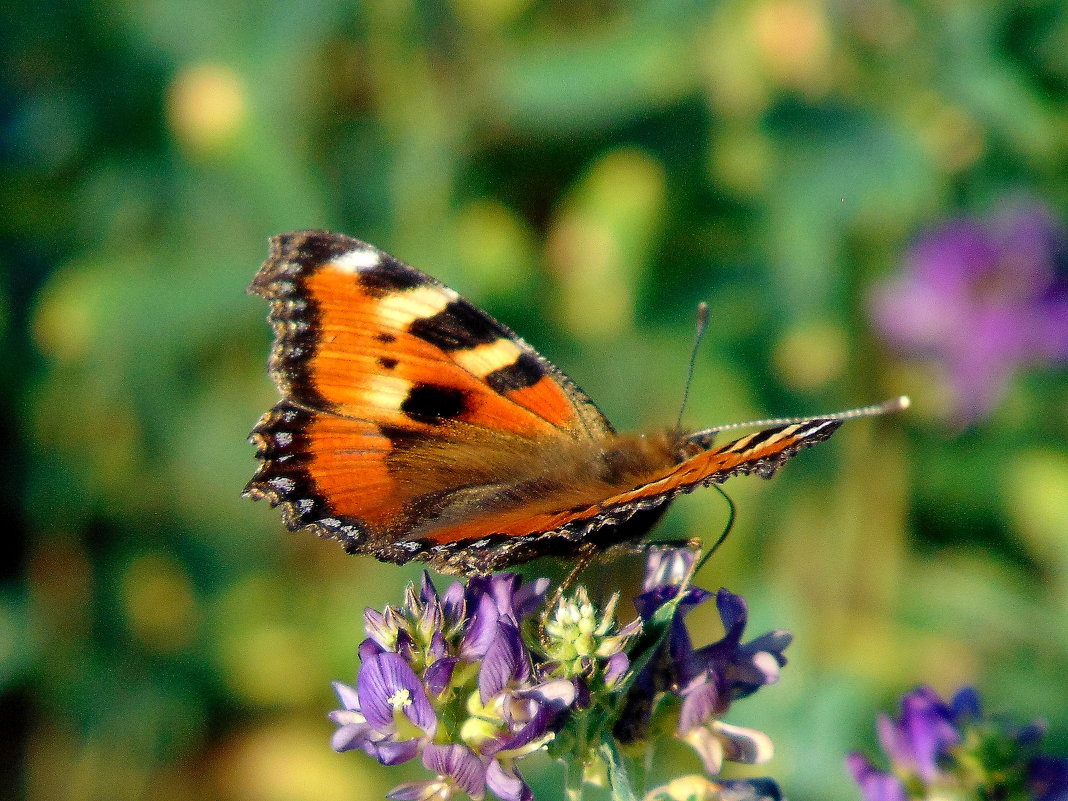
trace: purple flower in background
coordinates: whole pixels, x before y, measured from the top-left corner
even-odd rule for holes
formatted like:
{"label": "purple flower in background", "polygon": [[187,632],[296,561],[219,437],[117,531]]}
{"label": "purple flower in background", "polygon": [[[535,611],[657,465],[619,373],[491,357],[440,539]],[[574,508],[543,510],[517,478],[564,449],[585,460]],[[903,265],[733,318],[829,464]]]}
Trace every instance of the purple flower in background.
{"label": "purple flower in background", "polygon": [[1068,759],[1045,756],[1038,756],[1031,760],[1028,767],[1028,785],[1035,801],[1068,801]]}
{"label": "purple flower in background", "polygon": [[904,781],[919,781],[926,785],[944,781],[945,777],[939,766],[939,760],[944,761],[949,748],[961,742],[962,736],[956,722],[966,714],[978,716],[977,698],[972,688],[963,688],[948,705],[931,688],[921,687],[903,697],[899,719],[895,720],[881,713],[876,724],[880,743],[893,766],[893,775],[881,773],[862,755],[854,753],[847,756],[847,764],[868,801],[887,801],[907,798]]}
{"label": "purple flower in background", "polygon": [[872,316],[877,327],[888,342],[906,355],[933,360],[945,377],[957,421],[967,424],[988,415],[997,405],[1015,372],[1027,366],[1068,362],[1068,230],[1041,202],[1024,200],[1008,206],[985,220],[959,218],[923,234],[905,257],[905,273],[878,289],[872,301]]}
{"label": "purple flower in background", "polygon": [[975,689],[965,687],[946,704],[932,689],[923,686],[903,696],[899,718],[880,715],[877,727],[880,744],[892,767],[883,772],[861,753],[851,753],[846,762],[866,801],[914,801],[920,799],[973,798],[1030,801],[1068,801],[1068,761],[1036,754],[1044,731],[1037,723],[1019,727],[983,718]]}

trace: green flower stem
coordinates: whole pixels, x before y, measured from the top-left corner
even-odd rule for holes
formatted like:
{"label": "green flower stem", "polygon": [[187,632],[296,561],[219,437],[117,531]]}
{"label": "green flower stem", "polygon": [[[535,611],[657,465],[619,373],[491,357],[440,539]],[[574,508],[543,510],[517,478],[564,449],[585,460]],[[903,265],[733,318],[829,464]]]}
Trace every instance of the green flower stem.
{"label": "green flower stem", "polygon": [[611,796],[614,801],[638,801],[638,797],[633,789],[626,766],[613,738],[607,737],[600,744],[599,751],[607,766]]}
{"label": "green flower stem", "polygon": [[564,788],[567,801],[582,801],[584,793],[584,765],[580,762],[567,762],[565,765],[565,781]]}

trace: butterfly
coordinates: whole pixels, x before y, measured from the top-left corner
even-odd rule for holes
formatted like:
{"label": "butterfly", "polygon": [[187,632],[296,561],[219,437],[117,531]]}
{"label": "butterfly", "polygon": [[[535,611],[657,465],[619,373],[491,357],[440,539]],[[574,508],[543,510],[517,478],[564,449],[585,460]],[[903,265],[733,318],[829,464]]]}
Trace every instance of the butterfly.
{"label": "butterfly", "polygon": [[641,539],[679,494],[750,472],[768,478],[797,451],[827,439],[847,417],[881,413],[900,401],[819,418],[761,422],[771,426],[718,446],[713,440],[724,427],[689,433],[671,429],[647,435],[620,434],[581,389],[522,339],[442,283],[357,239],[322,231],[300,231],[271,238],[269,255],[248,290],[270,301],[269,321],[276,336],[268,367],[282,399],[260,419],[250,435],[260,464],[243,495],[280,506],[286,527],[339,541],[346,551],[400,564],[419,558],[443,573],[482,574],[546,555],[569,557]]}

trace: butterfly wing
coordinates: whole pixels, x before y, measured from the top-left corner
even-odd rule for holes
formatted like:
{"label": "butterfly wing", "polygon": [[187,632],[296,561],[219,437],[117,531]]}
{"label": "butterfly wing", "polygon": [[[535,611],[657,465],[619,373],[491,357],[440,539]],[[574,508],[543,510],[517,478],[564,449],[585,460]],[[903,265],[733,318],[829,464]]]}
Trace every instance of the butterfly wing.
{"label": "butterfly wing", "polygon": [[[320,535],[340,540],[350,552],[364,552],[402,562],[414,552],[395,544],[420,511],[426,513],[428,497],[440,498],[480,465],[453,457],[460,453],[491,454],[554,443],[594,442],[613,433],[611,425],[584,393],[567,377],[509,330],[444,285],[360,240],[325,232],[296,232],[272,238],[269,256],[249,289],[271,302],[269,320],[276,334],[269,369],[284,399],[262,418],[251,434],[261,464],[244,493],[280,506],[289,529],[310,528]],[[402,457],[412,445],[419,445],[428,471]]]}
{"label": "butterfly wing", "polygon": [[439,569],[449,571],[492,570],[549,553],[573,554],[581,543],[595,542],[600,548],[639,538],[651,528],[673,498],[702,486],[723,482],[732,476],[755,473],[769,479],[783,463],[799,451],[828,438],[841,424],[841,420],[813,419],[799,423],[766,429],[698,454],[671,467],[662,468],[647,475],[636,485],[622,487],[602,500],[570,506],[547,499],[540,509],[526,507],[491,519],[476,518],[431,531],[421,542],[429,561]]}

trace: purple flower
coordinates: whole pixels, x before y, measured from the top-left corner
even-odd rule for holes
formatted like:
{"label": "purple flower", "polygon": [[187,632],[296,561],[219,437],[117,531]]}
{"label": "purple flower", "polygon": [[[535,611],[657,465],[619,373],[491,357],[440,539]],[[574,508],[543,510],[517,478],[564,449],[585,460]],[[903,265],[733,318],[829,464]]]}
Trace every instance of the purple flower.
{"label": "purple flower", "polygon": [[847,755],[846,762],[848,768],[861,790],[862,795],[865,801],[909,801],[903,783],[894,775],[880,771],[865,757],[857,752]]}
{"label": "purple flower", "polygon": [[861,789],[865,801],[896,801],[940,797],[1027,798],[1036,801],[1068,801],[1068,760],[1040,756],[1036,754],[1044,729],[1036,724],[1018,727],[983,718],[977,694],[973,688],[963,688],[947,704],[929,687],[921,687],[903,696],[899,718],[880,715],[877,727],[880,743],[891,764],[891,771],[882,771],[860,753],[851,753],[845,763]]}
{"label": "purple flower", "polygon": [[392,801],[446,801],[455,797],[458,792],[463,792],[476,801],[480,801],[485,797],[486,771],[482,762],[468,747],[459,744],[443,745],[430,745],[424,750],[423,765],[436,774],[436,779],[405,783],[394,788],[386,797]]}
{"label": "purple flower", "polygon": [[335,688],[345,708],[331,713],[330,718],[341,727],[335,733],[332,743],[335,750],[343,751],[361,748],[387,766],[414,758],[434,734],[437,726],[436,716],[421,682],[403,658],[393,653],[374,654],[364,664],[360,672],[356,689],[336,682]]}
{"label": "purple flower", "polygon": [[762,686],[777,682],[780,668],[787,662],[782,652],[791,643],[791,635],[784,631],[770,632],[745,645],[740,642],[747,620],[747,606],[741,597],[722,589],[717,593],[716,600],[725,631],[723,639],[688,654],[679,669],[681,707],[677,729],[678,736],[695,748],[710,774],[718,773],[724,759],[756,765],[770,759],[773,749],[770,739],[761,732],[729,725],[718,720],[729,708],[732,701],[750,695]]}
{"label": "purple flower", "polygon": [[1035,801],[1068,801],[1068,759],[1045,756],[1038,756],[1031,760],[1028,766],[1028,785]]}
{"label": "purple flower", "polygon": [[677,598],[683,592],[663,640],[656,652],[637,676],[629,692],[625,708],[615,732],[621,742],[628,743],[645,739],[648,733],[655,696],[668,688],[681,686],[682,681],[678,669],[692,654],[693,646],[683,618],[693,610],[713,597],[712,593],[701,588],[683,585],[692,574],[697,555],[690,549],[652,548],[649,553],[642,591],[633,601],[642,621],[652,621],[658,609]]}
{"label": "purple flower", "polygon": [[544,601],[549,582],[545,577],[524,585],[520,576],[511,572],[487,576],[475,576],[470,579],[467,588],[467,604],[473,607],[483,596],[492,599],[501,617],[508,618],[516,626],[520,625],[524,619],[539,609]]}
{"label": "purple flower", "polygon": [[904,696],[901,701],[899,718],[895,720],[882,713],[877,720],[879,742],[893,767],[893,775],[881,773],[860,754],[850,754],[846,762],[868,801],[885,801],[889,799],[906,798],[906,784],[922,786],[952,784],[952,749],[963,742],[962,726],[969,721],[978,720],[980,713],[978,697],[973,688],[962,688],[947,705],[930,687],[920,687]]}
{"label": "purple flower", "polygon": [[339,726],[331,742],[337,751],[361,749],[387,766],[419,757],[436,778],[400,785],[389,794],[392,799],[447,800],[461,793],[480,800],[488,787],[504,801],[527,801],[530,791],[515,767],[521,758],[544,747],[553,737],[556,718],[576,701],[577,687],[571,679],[544,680],[520,634],[521,623],[544,603],[546,580],[524,584],[514,573],[472,578],[466,587],[454,582],[443,595],[439,595],[425,572],[419,588],[408,586],[403,606],[364,611],[367,638],[360,646],[361,667],[355,687],[334,684],[343,707],[329,716]]}
{"label": "purple flower", "polygon": [[469,697],[467,708],[470,715],[460,729],[460,738],[485,758],[487,783],[494,793],[506,801],[525,801],[531,797],[530,791],[515,767],[516,761],[546,745],[554,737],[550,727],[558,715],[576,700],[576,687],[572,681],[561,679],[538,683],[535,679],[530,656],[510,618],[498,622],[498,634],[485,656],[478,678],[478,691]]}
{"label": "purple flower", "polygon": [[[617,593],[599,607],[582,587],[558,603],[550,616],[543,611],[547,581],[524,582],[514,573],[472,578],[465,586],[456,582],[440,595],[425,572],[419,585],[407,587],[403,604],[364,612],[366,638],[358,648],[362,664],[354,686],[335,684],[342,707],[329,715],[338,726],[331,743],[337,751],[362,750],[387,766],[419,758],[433,777],[399,785],[388,796],[397,801],[443,801],[464,796],[480,801],[490,792],[504,801],[531,801],[532,794],[518,768],[524,757],[541,750],[591,772],[606,771],[614,782],[627,781],[613,733],[624,719],[647,732],[657,709],[657,732],[670,730],[659,718],[672,714],[677,736],[695,747],[710,773],[717,774],[724,760],[759,763],[771,754],[771,743],[764,734],[724,723],[721,718],[732,702],[776,680],[790,635],[776,631],[743,645],[747,613],[744,600],[722,589],[717,595],[688,585],[695,566],[695,553],[669,550],[653,552],[638,606],[639,618],[623,626],[616,620]],[[726,633],[718,642],[694,650],[683,618],[698,605],[715,597]],[[701,787],[715,798],[745,801],[779,797],[771,780],[705,782]],[[528,625],[531,615],[544,614],[541,626]],[[638,676],[632,668],[632,657],[642,668]]]}
{"label": "purple flower", "polygon": [[766,761],[772,755],[772,743],[764,733],[724,723],[721,719],[733,701],[751,694],[760,687],[775,682],[786,660],[782,653],[792,639],[786,631],[771,632],[743,646],[741,639],[747,622],[747,608],[743,599],[722,588],[715,596],[725,633],[719,641],[695,650],[682,618],[713,595],[705,590],[682,586],[693,570],[695,554],[687,550],[659,550],[650,555],[643,592],[634,602],[643,620],[652,620],[659,607],[684,593],[657,654],[651,660],[632,685],[616,736],[626,743],[645,737],[660,694],[667,694],[681,700],[675,734],[694,748],[710,775],[718,774],[724,760],[754,764]]}
{"label": "purple flower", "polygon": [[[654,548],[650,550],[643,587],[643,592],[635,598],[634,604],[642,620],[650,620],[659,608],[676,597],[685,579],[691,575],[696,557],[695,551],[687,549]],[[697,587],[687,586],[683,597],[678,606],[666,639],[666,652],[676,662],[688,655],[693,648],[683,619],[694,609],[713,597],[711,592]]]}
{"label": "purple flower", "polygon": [[875,324],[890,344],[909,356],[931,359],[947,381],[955,417],[965,425],[989,414],[1001,399],[1013,375],[1024,366],[1068,362],[1068,232],[1047,207],[1036,201],[1023,200],[1007,206],[986,220],[961,218],[923,234],[907,254],[905,274],[879,287],[873,298],[872,313]]}

